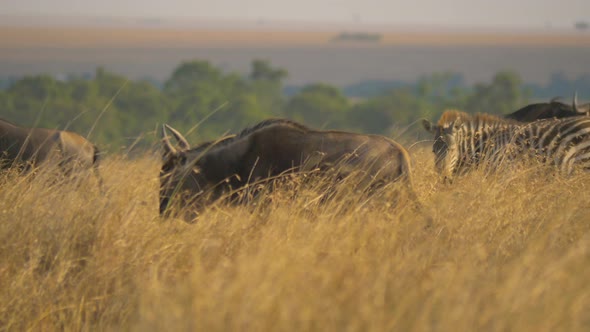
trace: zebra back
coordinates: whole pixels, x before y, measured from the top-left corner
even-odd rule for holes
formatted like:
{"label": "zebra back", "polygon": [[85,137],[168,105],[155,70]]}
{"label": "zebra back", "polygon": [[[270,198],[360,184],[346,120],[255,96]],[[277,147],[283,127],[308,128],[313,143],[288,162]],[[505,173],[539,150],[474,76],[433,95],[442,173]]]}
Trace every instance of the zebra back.
{"label": "zebra back", "polygon": [[541,162],[555,165],[564,173],[569,174],[578,166],[585,169],[590,169],[590,117],[580,116],[561,119],[547,119],[525,124],[487,114],[480,114],[470,115],[464,112],[451,111],[443,113],[437,125],[437,135],[435,139],[434,151],[438,170],[448,175],[462,173],[471,168],[478,167],[485,164],[493,170],[503,165],[511,165],[515,160],[533,158]]}
{"label": "zebra back", "polygon": [[590,169],[590,117],[586,116],[577,116],[568,118],[540,120],[526,125],[519,129],[515,136],[514,140],[517,145],[536,155],[540,161],[552,164],[558,167],[563,174],[571,174],[575,168]]}

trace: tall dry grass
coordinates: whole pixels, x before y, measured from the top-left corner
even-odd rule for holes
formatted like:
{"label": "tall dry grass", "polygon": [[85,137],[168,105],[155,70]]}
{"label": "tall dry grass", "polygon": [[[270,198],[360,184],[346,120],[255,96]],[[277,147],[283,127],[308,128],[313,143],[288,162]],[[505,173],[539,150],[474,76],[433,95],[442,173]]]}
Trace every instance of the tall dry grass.
{"label": "tall dry grass", "polygon": [[588,331],[590,327],[590,174],[579,174],[566,179],[538,169],[522,169],[482,178],[482,172],[473,172],[448,185],[441,183],[434,172],[431,153],[426,148],[414,151],[414,185],[424,207],[432,216],[432,225],[426,228],[423,214],[405,204],[392,204],[387,195],[362,205],[354,193],[322,204],[313,204],[314,191],[305,187],[294,193],[290,188],[271,193],[271,204],[255,207],[215,205],[194,224],[158,217],[158,160],[148,155],[132,161],[118,155],[104,160],[101,171],[105,179],[105,192],[100,192],[92,175],[72,181],[63,181],[46,174],[23,177],[10,172],[0,176],[0,330],[139,330],[143,331],[222,330],[261,330],[494,331]]}

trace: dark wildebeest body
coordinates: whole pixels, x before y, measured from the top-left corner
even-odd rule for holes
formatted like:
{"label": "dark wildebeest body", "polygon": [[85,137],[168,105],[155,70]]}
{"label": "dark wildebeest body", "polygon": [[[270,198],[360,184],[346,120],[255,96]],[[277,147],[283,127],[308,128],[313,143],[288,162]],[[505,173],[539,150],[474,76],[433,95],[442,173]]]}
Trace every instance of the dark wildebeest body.
{"label": "dark wildebeest body", "polygon": [[27,128],[21,127],[4,120],[0,120],[0,148],[2,153],[1,158],[1,168],[8,168],[14,165],[24,165],[25,169],[30,169],[42,164],[50,162],[55,162],[67,174],[78,168],[89,168],[94,167],[97,177],[101,180],[98,174],[98,149],[91,143],[80,135],[72,132],[41,128]]}
{"label": "dark wildebeest body", "polygon": [[531,122],[542,119],[563,118],[584,115],[590,112],[590,102],[579,106],[577,103],[577,92],[573,99],[572,105],[568,105],[557,100],[559,98],[554,98],[548,103],[537,103],[528,105],[512,113],[505,115],[503,118],[515,120],[521,122]]}
{"label": "dark wildebeest body", "polygon": [[[407,183],[412,194],[415,197],[411,187],[410,158],[407,151],[399,144],[383,136],[358,134],[339,131],[325,131],[313,130],[293,121],[281,119],[270,119],[243,131],[238,135],[215,142],[208,142],[192,149],[182,135],[172,128],[165,125],[163,129],[164,145],[163,164],[161,174],[160,213],[164,214],[173,195],[180,193],[182,203],[194,205],[196,212],[228,192],[261,181],[268,180],[283,174],[315,169],[323,172],[334,170],[341,179],[353,173],[359,174],[358,183],[365,188],[381,185],[401,179]],[[171,131],[179,142],[179,150],[171,145],[166,134],[166,128]]]}

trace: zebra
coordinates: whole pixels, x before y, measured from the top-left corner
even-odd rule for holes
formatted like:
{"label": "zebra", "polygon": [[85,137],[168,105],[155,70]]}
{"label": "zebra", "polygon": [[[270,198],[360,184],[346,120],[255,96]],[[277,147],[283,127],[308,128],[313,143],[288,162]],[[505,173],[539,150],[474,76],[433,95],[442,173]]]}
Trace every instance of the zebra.
{"label": "zebra", "polygon": [[590,116],[580,116],[557,119],[544,119],[529,123],[522,123],[488,114],[478,114],[472,115],[458,111],[452,110],[444,112],[436,125],[427,120],[423,119],[422,124],[425,129],[434,134],[434,140],[433,149],[437,171],[447,179],[483,165],[495,169],[506,163],[523,159],[532,158],[542,163],[556,166],[561,173],[567,175],[572,173],[576,167],[590,170]]}

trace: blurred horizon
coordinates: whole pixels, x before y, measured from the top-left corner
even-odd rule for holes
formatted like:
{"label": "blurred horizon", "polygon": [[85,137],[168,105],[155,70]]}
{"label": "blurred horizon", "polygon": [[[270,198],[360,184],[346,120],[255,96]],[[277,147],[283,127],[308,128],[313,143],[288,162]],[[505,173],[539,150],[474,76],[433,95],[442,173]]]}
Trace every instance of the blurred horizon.
{"label": "blurred horizon", "polygon": [[143,23],[158,24],[164,22],[215,21],[229,23],[238,21],[245,22],[253,22],[258,25],[282,22],[299,25],[332,24],[351,26],[373,25],[377,26],[470,28],[521,29],[573,28],[574,23],[590,19],[590,3],[585,0],[566,0],[557,2],[530,0],[523,0],[516,2],[509,0],[499,0],[492,2],[480,2],[468,0],[449,0],[445,1],[431,0],[402,1],[388,0],[300,0],[296,2],[275,0],[217,0],[213,2],[202,0],[171,0],[164,2],[146,2],[139,0],[105,0],[101,1],[55,0],[51,1],[29,0],[12,1],[8,0],[0,0],[4,16],[37,16],[67,18],[84,18],[95,17],[107,23],[112,23],[121,19],[147,21]]}
{"label": "blurred horizon", "polygon": [[263,30],[292,31],[340,31],[345,30],[375,32],[431,32],[435,31],[457,33],[465,32],[474,33],[562,33],[583,34],[588,33],[587,28],[581,28],[575,24],[582,24],[590,22],[590,15],[588,20],[581,19],[558,23],[547,22],[527,25],[519,24],[475,24],[451,22],[441,23],[376,22],[337,20],[326,21],[316,20],[269,18],[229,18],[193,17],[139,16],[115,16],[92,14],[75,15],[57,14],[44,14],[31,12],[9,14],[5,12],[0,14],[0,27],[77,27],[100,28],[133,28],[186,29],[240,29]]}
{"label": "blurred horizon", "polygon": [[165,3],[144,3],[138,0],[105,0],[98,2],[71,0],[56,0],[50,3],[37,0],[8,1],[0,0],[3,9],[0,19],[0,80],[11,81],[27,75],[49,74],[56,78],[74,76],[91,76],[98,67],[134,79],[147,79],[158,84],[166,80],[180,63],[197,59],[207,61],[224,71],[246,75],[253,60],[263,59],[287,71],[286,86],[301,86],[320,82],[334,85],[344,89],[352,85],[394,82],[414,82],[433,73],[454,73],[467,84],[489,81],[498,71],[513,71],[527,83],[545,85],[557,80],[585,80],[590,73],[590,29],[584,25],[590,12],[590,2],[575,0],[539,5],[535,0],[524,0],[518,3],[502,0],[492,3],[476,3],[466,0],[445,1],[421,0],[417,2],[338,0],[287,2],[263,0],[231,1],[171,0]]}

